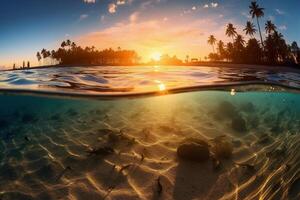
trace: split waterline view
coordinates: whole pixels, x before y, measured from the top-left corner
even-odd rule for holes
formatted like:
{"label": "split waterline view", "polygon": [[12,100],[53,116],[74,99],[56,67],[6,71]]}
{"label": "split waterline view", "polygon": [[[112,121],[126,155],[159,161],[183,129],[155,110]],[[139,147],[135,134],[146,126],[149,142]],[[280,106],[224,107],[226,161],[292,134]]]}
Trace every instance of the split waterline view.
{"label": "split waterline view", "polygon": [[188,0],[42,0],[1,0],[0,17],[0,200],[300,200],[300,47],[299,0],[218,1]]}
{"label": "split waterline view", "polygon": [[[1,199],[195,199],[244,199],[296,199],[299,195],[299,141],[300,97],[299,92],[300,76],[297,72],[244,69],[203,67],[200,73],[198,68],[193,67],[182,70],[176,66],[163,68],[159,66],[129,68],[107,67],[53,68],[3,72],[1,76],[1,87],[11,89],[3,91],[0,99],[1,115],[0,125],[1,149],[0,185]],[[181,86],[181,90],[172,90]]]}

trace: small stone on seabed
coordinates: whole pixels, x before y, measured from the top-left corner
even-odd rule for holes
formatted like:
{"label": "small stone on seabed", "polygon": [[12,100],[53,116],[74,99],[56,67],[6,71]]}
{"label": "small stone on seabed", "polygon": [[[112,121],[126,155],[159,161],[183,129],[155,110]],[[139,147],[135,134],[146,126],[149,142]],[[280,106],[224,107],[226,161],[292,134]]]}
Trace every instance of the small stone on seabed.
{"label": "small stone on seabed", "polygon": [[113,149],[109,147],[100,147],[96,149],[94,149],[94,148],[87,151],[88,154],[91,155],[100,155],[104,156],[114,153],[114,149]]}
{"label": "small stone on seabed", "polygon": [[184,160],[192,161],[201,162],[205,161],[209,159],[209,149],[208,145],[201,144],[195,143],[184,143],[177,148],[177,153],[178,157]]}
{"label": "small stone on seabed", "polygon": [[218,108],[218,113],[222,115],[223,116],[232,118],[233,117],[237,115],[238,114],[236,109],[234,105],[231,103],[227,101],[222,101],[224,102],[221,102]]}
{"label": "small stone on seabed", "polygon": [[255,106],[250,102],[246,103],[245,103],[241,105],[241,110],[245,112],[254,112],[255,110]]}
{"label": "small stone on seabed", "polygon": [[214,146],[213,149],[214,152],[217,158],[223,158],[227,159],[231,157],[232,156],[233,148],[231,143],[227,141],[217,141]]}
{"label": "small stone on seabed", "polygon": [[242,132],[246,132],[247,130],[246,126],[246,122],[242,117],[238,115],[238,117],[237,115],[234,119],[233,117],[232,123],[232,127],[235,131]]}
{"label": "small stone on seabed", "polygon": [[298,179],[294,180],[290,186],[288,193],[288,195],[290,198],[291,199],[297,199],[298,196],[299,198],[300,184],[300,178],[296,178]]}

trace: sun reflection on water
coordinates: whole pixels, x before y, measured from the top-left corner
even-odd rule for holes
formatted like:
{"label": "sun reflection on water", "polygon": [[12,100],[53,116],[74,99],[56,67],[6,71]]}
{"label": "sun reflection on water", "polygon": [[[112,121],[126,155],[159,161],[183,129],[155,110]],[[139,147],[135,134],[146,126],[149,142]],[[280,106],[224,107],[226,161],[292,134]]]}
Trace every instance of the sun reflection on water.
{"label": "sun reflection on water", "polygon": [[166,88],[165,84],[162,83],[158,85],[160,91],[165,91],[166,89]]}
{"label": "sun reflection on water", "polygon": [[155,80],[155,83],[157,83],[158,90],[161,91],[166,91],[166,85],[160,81],[159,80]]}
{"label": "sun reflection on water", "polygon": [[159,66],[154,66],[154,72],[159,72],[160,68]]}

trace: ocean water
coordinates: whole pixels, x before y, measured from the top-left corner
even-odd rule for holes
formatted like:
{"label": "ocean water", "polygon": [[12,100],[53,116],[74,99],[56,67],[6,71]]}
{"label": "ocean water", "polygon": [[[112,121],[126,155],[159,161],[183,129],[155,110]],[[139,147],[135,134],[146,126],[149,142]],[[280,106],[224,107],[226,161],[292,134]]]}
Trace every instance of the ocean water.
{"label": "ocean water", "polygon": [[[52,73],[47,73],[42,70],[7,72],[2,75],[2,92],[0,98],[0,200],[53,199],[186,199],[265,199],[300,199],[300,96],[298,89],[300,77],[297,72],[251,72],[251,80],[234,78],[244,73],[229,74],[230,78],[222,79],[229,71],[216,73],[216,69],[205,68],[195,77],[196,69],[178,72],[174,67],[146,75],[148,69],[132,74],[133,69],[127,69],[126,81],[121,85],[122,73],[116,71],[115,76],[98,75],[92,78],[88,75],[88,83],[77,78],[84,76],[83,69],[66,68],[63,75],[63,69],[51,69]],[[229,144],[233,152],[229,158],[217,158],[218,166],[213,155],[205,162],[190,162],[180,160],[175,152],[182,142],[192,138],[205,141],[212,147],[221,138]],[[53,79],[54,74],[65,77],[60,85],[69,84],[71,79],[81,86],[60,88]],[[175,83],[176,78],[172,77],[172,72],[183,78]],[[126,85],[133,89],[120,92]],[[105,76],[106,81],[99,82],[100,76]],[[46,73],[42,79],[36,73]],[[264,80],[263,74],[273,74]],[[142,81],[148,82],[143,90]],[[200,76],[211,78],[202,81]],[[100,92],[99,87],[108,89]],[[95,74],[97,67],[86,71],[93,70]],[[9,82],[7,76],[13,77]],[[75,75],[69,71],[76,71]]]}
{"label": "ocean water", "polygon": [[138,94],[144,93],[153,94],[160,90],[165,89],[170,92],[182,89],[185,91],[192,88],[215,87],[216,85],[249,84],[254,83],[279,85],[291,88],[300,88],[299,70],[291,68],[273,68],[262,66],[254,68],[241,66],[242,68],[216,67],[173,66],[132,66],[128,67],[124,66],[108,66],[106,67],[72,67],[50,68],[25,70],[11,71],[2,71],[0,74],[0,89],[10,91],[33,91],[36,93],[59,93],[73,95],[92,95],[96,96],[111,95],[116,96]]}

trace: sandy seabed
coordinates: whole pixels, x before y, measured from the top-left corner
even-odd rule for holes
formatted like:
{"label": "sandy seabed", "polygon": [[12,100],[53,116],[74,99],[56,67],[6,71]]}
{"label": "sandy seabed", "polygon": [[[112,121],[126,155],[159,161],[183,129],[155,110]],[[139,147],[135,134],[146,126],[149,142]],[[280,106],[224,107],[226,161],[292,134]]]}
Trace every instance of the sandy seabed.
{"label": "sandy seabed", "polygon": [[[1,96],[0,103],[1,110],[0,131],[0,200],[59,199],[97,200],[102,199],[169,199],[182,200],[197,199],[201,200],[228,199],[265,199],[300,199],[300,105],[300,95],[283,92],[259,92],[237,93],[232,97],[229,92],[208,91],[135,99],[127,99],[108,101],[59,99],[25,96]],[[191,138],[204,141],[212,148],[220,137],[232,147],[233,153],[227,158],[216,158],[212,150],[209,160],[201,162],[184,161],[178,158],[176,151],[181,144]]]}

